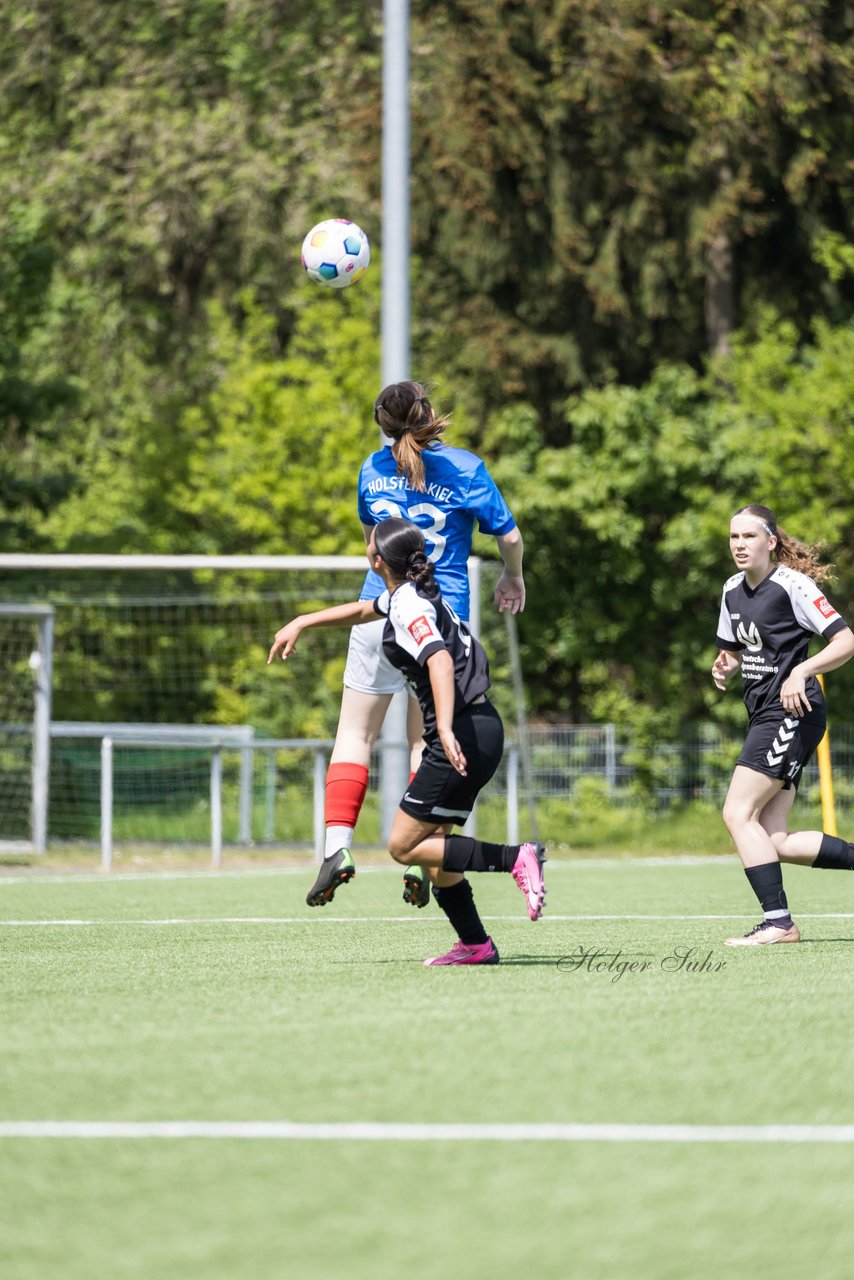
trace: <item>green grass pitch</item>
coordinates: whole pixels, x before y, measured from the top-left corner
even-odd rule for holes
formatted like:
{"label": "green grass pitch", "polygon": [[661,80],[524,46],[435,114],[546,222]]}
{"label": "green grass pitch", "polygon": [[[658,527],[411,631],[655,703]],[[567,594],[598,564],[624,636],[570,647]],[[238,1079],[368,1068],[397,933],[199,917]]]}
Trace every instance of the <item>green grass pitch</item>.
{"label": "green grass pitch", "polygon": [[[503,958],[496,968],[429,970],[419,961],[450,946],[450,929],[434,905],[419,913],[401,903],[398,871],[364,868],[327,909],[308,911],[303,902],[313,869],[174,875],[0,878],[0,1121],[205,1121],[526,1124],[844,1125],[854,1123],[854,1046],[850,1018],[854,965],[854,877],[787,869],[789,899],[806,940],[801,946],[733,951],[721,939],[759,918],[742,872],[729,858],[695,862],[551,861],[546,918],[532,925],[510,876],[474,876],[476,898]],[[650,1280],[720,1277],[851,1277],[853,1144],[849,1143],[558,1141],[0,1137],[0,1274],[7,1280],[134,1278],[149,1280],[566,1280],[629,1276]],[[575,962],[580,950],[621,955],[610,969]]]}

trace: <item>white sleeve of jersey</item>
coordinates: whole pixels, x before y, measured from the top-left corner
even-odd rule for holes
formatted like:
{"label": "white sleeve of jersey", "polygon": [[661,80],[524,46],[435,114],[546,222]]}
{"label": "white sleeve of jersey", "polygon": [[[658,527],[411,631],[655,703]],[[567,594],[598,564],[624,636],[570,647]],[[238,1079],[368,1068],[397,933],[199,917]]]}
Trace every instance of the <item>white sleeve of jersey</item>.
{"label": "white sleeve of jersey", "polygon": [[438,624],[436,609],[430,600],[417,594],[415,588],[405,584],[396,590],[391,601],[390,619],[394,628],[396,643],[417,660],[437,644],[445,646]]}
{"label": "white sleeve of jersey", "polygon": [[717,637],[719,640],[732,642],[740,650],[743,646],[736,639],[733,629],[729,610],[727,606],[726,595],[728,582],[723,589],[719,620],[717,630]]}
{"label": "white sleeve of jersey", "polygon": [[384,590],[374,601],[374,608],[377,613],[385,617],[389,616],[390,608],[390,596],[388,590]]}
{"label": "white sleeve of jersey", "polygon": [[783,584],[787,590],[796,619],[806,629],[818,635],[823,635],[830,625],[841,620],[839,613],[822,592],[821,588],[809,577],[801,573],[790,570],[787,574]]}

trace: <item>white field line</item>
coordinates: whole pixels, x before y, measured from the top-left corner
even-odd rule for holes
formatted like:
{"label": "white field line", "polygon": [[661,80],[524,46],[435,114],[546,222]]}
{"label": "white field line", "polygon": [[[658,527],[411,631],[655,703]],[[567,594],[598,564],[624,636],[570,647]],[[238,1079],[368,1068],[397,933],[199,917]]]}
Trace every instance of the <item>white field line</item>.
{"label": "white field line", "polygon": [[[311,927],[327,924],[369,925],[379,923],[399,923],[419,925],[443,922],[435,914],[431,916],[418,915],[341,917],[327,915],[307,917],[178,917],[114,919],[104,918],[18,919],[0,919],[0,928],[53,927],[57,926],[80,927],[173,927],[211,925],[302,925]],[[739,913],[717,914],[552,914],[543,916],[539,923],[643,921],[657,922],[680,921],[731,921],[740,917]],[[797,912],[798,919],[818,919],[839,920],[854,919],[854,912]],[[524,922],[524,917],[517,913],[512,915],[483,915],[482,919],[489,922],[516,923]]]}
{"label": "white field line", "polygon": [[[3,875],[0,868],[0,893],[5,885],[36,884],[71,884],[90,883],[113,884],[126,882],[171,880],[301,876],[311,872],[318,864],[311,858],[306,858],[304,865],[262,868],[220,868],[202,867],[194,869],[164,871],[155,869],[129,872],[124,871],[63,873],[35,867],[28,873]],[[604,867],[686,867],[722,865],[730,869],[739,862],[735,855],[687,855],[597,858],[549,860],[549,875],[570,868],[574,871]],[[359,874],[399,874],[400,868],[388,862],[383,864],[357,863]]]}
{"label": "white field line", "polygon": [[743,1143],[854,1144],[854,1125],[703,1125],[681,1124],[593,1124],[571,1123],[517,1124],[390,1123],[376,1122],[334,1123],[165,1121],[161,1122],[0,1121],[0,1139],[77,1139],[90,1140],[163,1139],[168,1140],[207,1139],[287,1141],[486,1142],[520,1143],[529,1142],[658,1143]]}

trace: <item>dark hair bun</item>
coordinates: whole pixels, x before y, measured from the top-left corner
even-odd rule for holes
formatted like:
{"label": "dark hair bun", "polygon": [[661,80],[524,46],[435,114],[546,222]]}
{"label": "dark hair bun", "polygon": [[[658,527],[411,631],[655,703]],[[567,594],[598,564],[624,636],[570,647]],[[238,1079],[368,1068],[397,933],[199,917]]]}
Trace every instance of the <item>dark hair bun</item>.
{"label": "dark hair bun", "polygon": [[434,579],[434,566],[432,561],[427,558],[425,553],[419,550],[410,554],[407,563],[407,577],[420,590],[432,597],[439,595],[439,588]]}

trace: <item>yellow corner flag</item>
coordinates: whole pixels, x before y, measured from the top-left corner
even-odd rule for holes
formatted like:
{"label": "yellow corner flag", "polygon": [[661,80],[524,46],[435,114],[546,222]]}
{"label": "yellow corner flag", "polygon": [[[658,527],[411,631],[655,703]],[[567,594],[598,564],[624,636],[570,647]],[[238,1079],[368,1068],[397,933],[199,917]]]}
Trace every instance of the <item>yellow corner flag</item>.
{"label": "yellow corner flag", "polygon": [[[832,773],[829,730],[826,731],[817,749],[817,754],[822,812],[822,829],[827,834],[837,836],[837,831]],[[823,676],[819,674],[817,678],[824,693],[825,685]]]}

